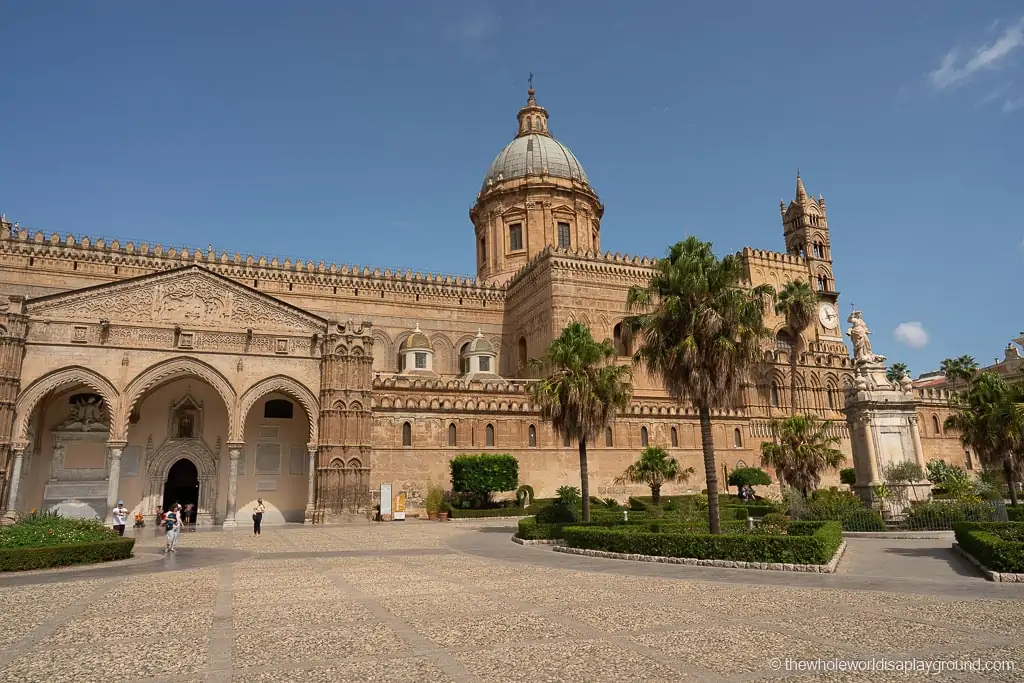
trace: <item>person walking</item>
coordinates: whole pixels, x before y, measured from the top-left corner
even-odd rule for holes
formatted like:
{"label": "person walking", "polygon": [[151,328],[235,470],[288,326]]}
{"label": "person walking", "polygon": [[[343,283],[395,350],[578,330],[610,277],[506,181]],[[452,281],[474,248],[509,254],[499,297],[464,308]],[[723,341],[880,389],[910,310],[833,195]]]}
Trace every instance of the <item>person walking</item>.
{"label": "person walking", "polygon": [[117,500],[117,506],[112,510],[113,528],[120,536],[124,535],[128,514],[128,510],[124,506],[124,500]]}
{"label": "person walking", "polygon": [[182,524],[181,519],[181,506],[175,503],[164,517],[164,527],[166,531],[166,537],[165,554],[176,551],[176,545],[179,537]]}
{"label": "person walking", "polygon": [[253,523],[254,535],[261,535],[261,524],[263,516],[265,512],[265,506],[261,498],[258,498],[257,504],[254,508],[253,519]]}

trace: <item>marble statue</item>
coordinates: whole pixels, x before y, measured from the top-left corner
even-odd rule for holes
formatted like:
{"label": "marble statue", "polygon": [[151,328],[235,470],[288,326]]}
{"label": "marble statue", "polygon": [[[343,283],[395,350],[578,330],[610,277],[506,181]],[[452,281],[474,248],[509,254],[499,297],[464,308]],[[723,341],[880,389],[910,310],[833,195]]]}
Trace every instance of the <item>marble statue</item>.
{"label": "marble statue", "polygon": [[870,363],[883,362],[886,357],[877,355],[873,353],[869,336],[871,332],[864,321],[860,311],[854,310],[847,319],[851,326],[847,332],[853,342],[854,350],[854,359],[856,363]]}

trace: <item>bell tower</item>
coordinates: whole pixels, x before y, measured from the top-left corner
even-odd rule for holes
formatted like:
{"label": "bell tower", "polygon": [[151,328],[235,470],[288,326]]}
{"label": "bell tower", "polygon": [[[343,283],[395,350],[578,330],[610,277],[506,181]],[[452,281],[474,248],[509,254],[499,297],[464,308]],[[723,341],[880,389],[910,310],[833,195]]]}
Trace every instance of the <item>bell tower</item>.
{"label": "bell tower", "polygon": [[807,261],[809,281],[812,287],[824,299],[834,302],[838,295],[833,277],[830,237],[825,199],[821,195],[816,199],[809,196],[798,171],[796,182],[796,193],[793,199],[787,208],[784,201],[780,202],[780,207],[787,253],[804,257]]}

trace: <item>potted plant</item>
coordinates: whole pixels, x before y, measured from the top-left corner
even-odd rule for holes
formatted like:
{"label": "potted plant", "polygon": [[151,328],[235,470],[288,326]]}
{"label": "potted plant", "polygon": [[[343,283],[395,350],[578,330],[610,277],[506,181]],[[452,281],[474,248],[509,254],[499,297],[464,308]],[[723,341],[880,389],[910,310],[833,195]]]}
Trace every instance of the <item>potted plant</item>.
{"label": "potted plant", "polygon": [[449,514],[449,507],[447,504],[443,504],[441,508],[438,512],[438,520],[443,522],[448,520]]}
{"label": "potted plant", "polygon": [[444,503],[444,492],[440,487],[434,486],[429,486],[424,503],[429,520],[437,520],[440,512]]}

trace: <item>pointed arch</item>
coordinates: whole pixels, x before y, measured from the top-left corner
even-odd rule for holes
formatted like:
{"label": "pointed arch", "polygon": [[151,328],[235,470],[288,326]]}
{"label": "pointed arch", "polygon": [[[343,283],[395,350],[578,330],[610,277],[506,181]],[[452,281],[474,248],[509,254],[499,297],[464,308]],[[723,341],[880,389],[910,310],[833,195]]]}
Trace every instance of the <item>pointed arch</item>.
{"label": "pointed arch", "polygon": [[249,413],[255,403],[260,399],[270,393],[281,393],[289,396],[298,402],[306,412],[309,426],[309,443],[318,443],[318,422],[320,409],[318,401],[310,389],[292,378],[282,375],[277,375],[260,380],[243,393],[239,401],[239,408],[236,422],[237,432],[232,435],[232,440],[239,442],[244,441],[244,428]]}
{"label": "pointed arch", "polygon": [[371,333],[374,344],[374,369],[387,372],[394,371],[395,367],[392,367],[392,360],[394,357],[394,345],[389,335],[383,330],[379,328],[374,328]]}
{"label": "pointed arch", "polygon": [[145,395],[159,386],[180,378],[192,376],[201,379],[212,387],[219,395],[224,403],[228,418],[228,434],[238,434],[236,415],[237,396],[229,381],[217,370],[208,364],[196,358],[182,356],[163,361],[151,366],[137,375],[126,387],[119,417],[115,424],[118,431],[112,433],[113,440],[127,441],[127,418]]}
{"label": "pointed arch", "polygon": [[110,381],[98,373],[82,366],[71,366],[53,371],[34,381],[21,392],[16,402],[15,417],[14,441],[27,442],[32,413],[41,400],[52,392],[78,385],[85,385],[97,392],[106,402],[111,421],[111,437],[113,441],[118,419],[122,412],[120,407],[121,395]]}

